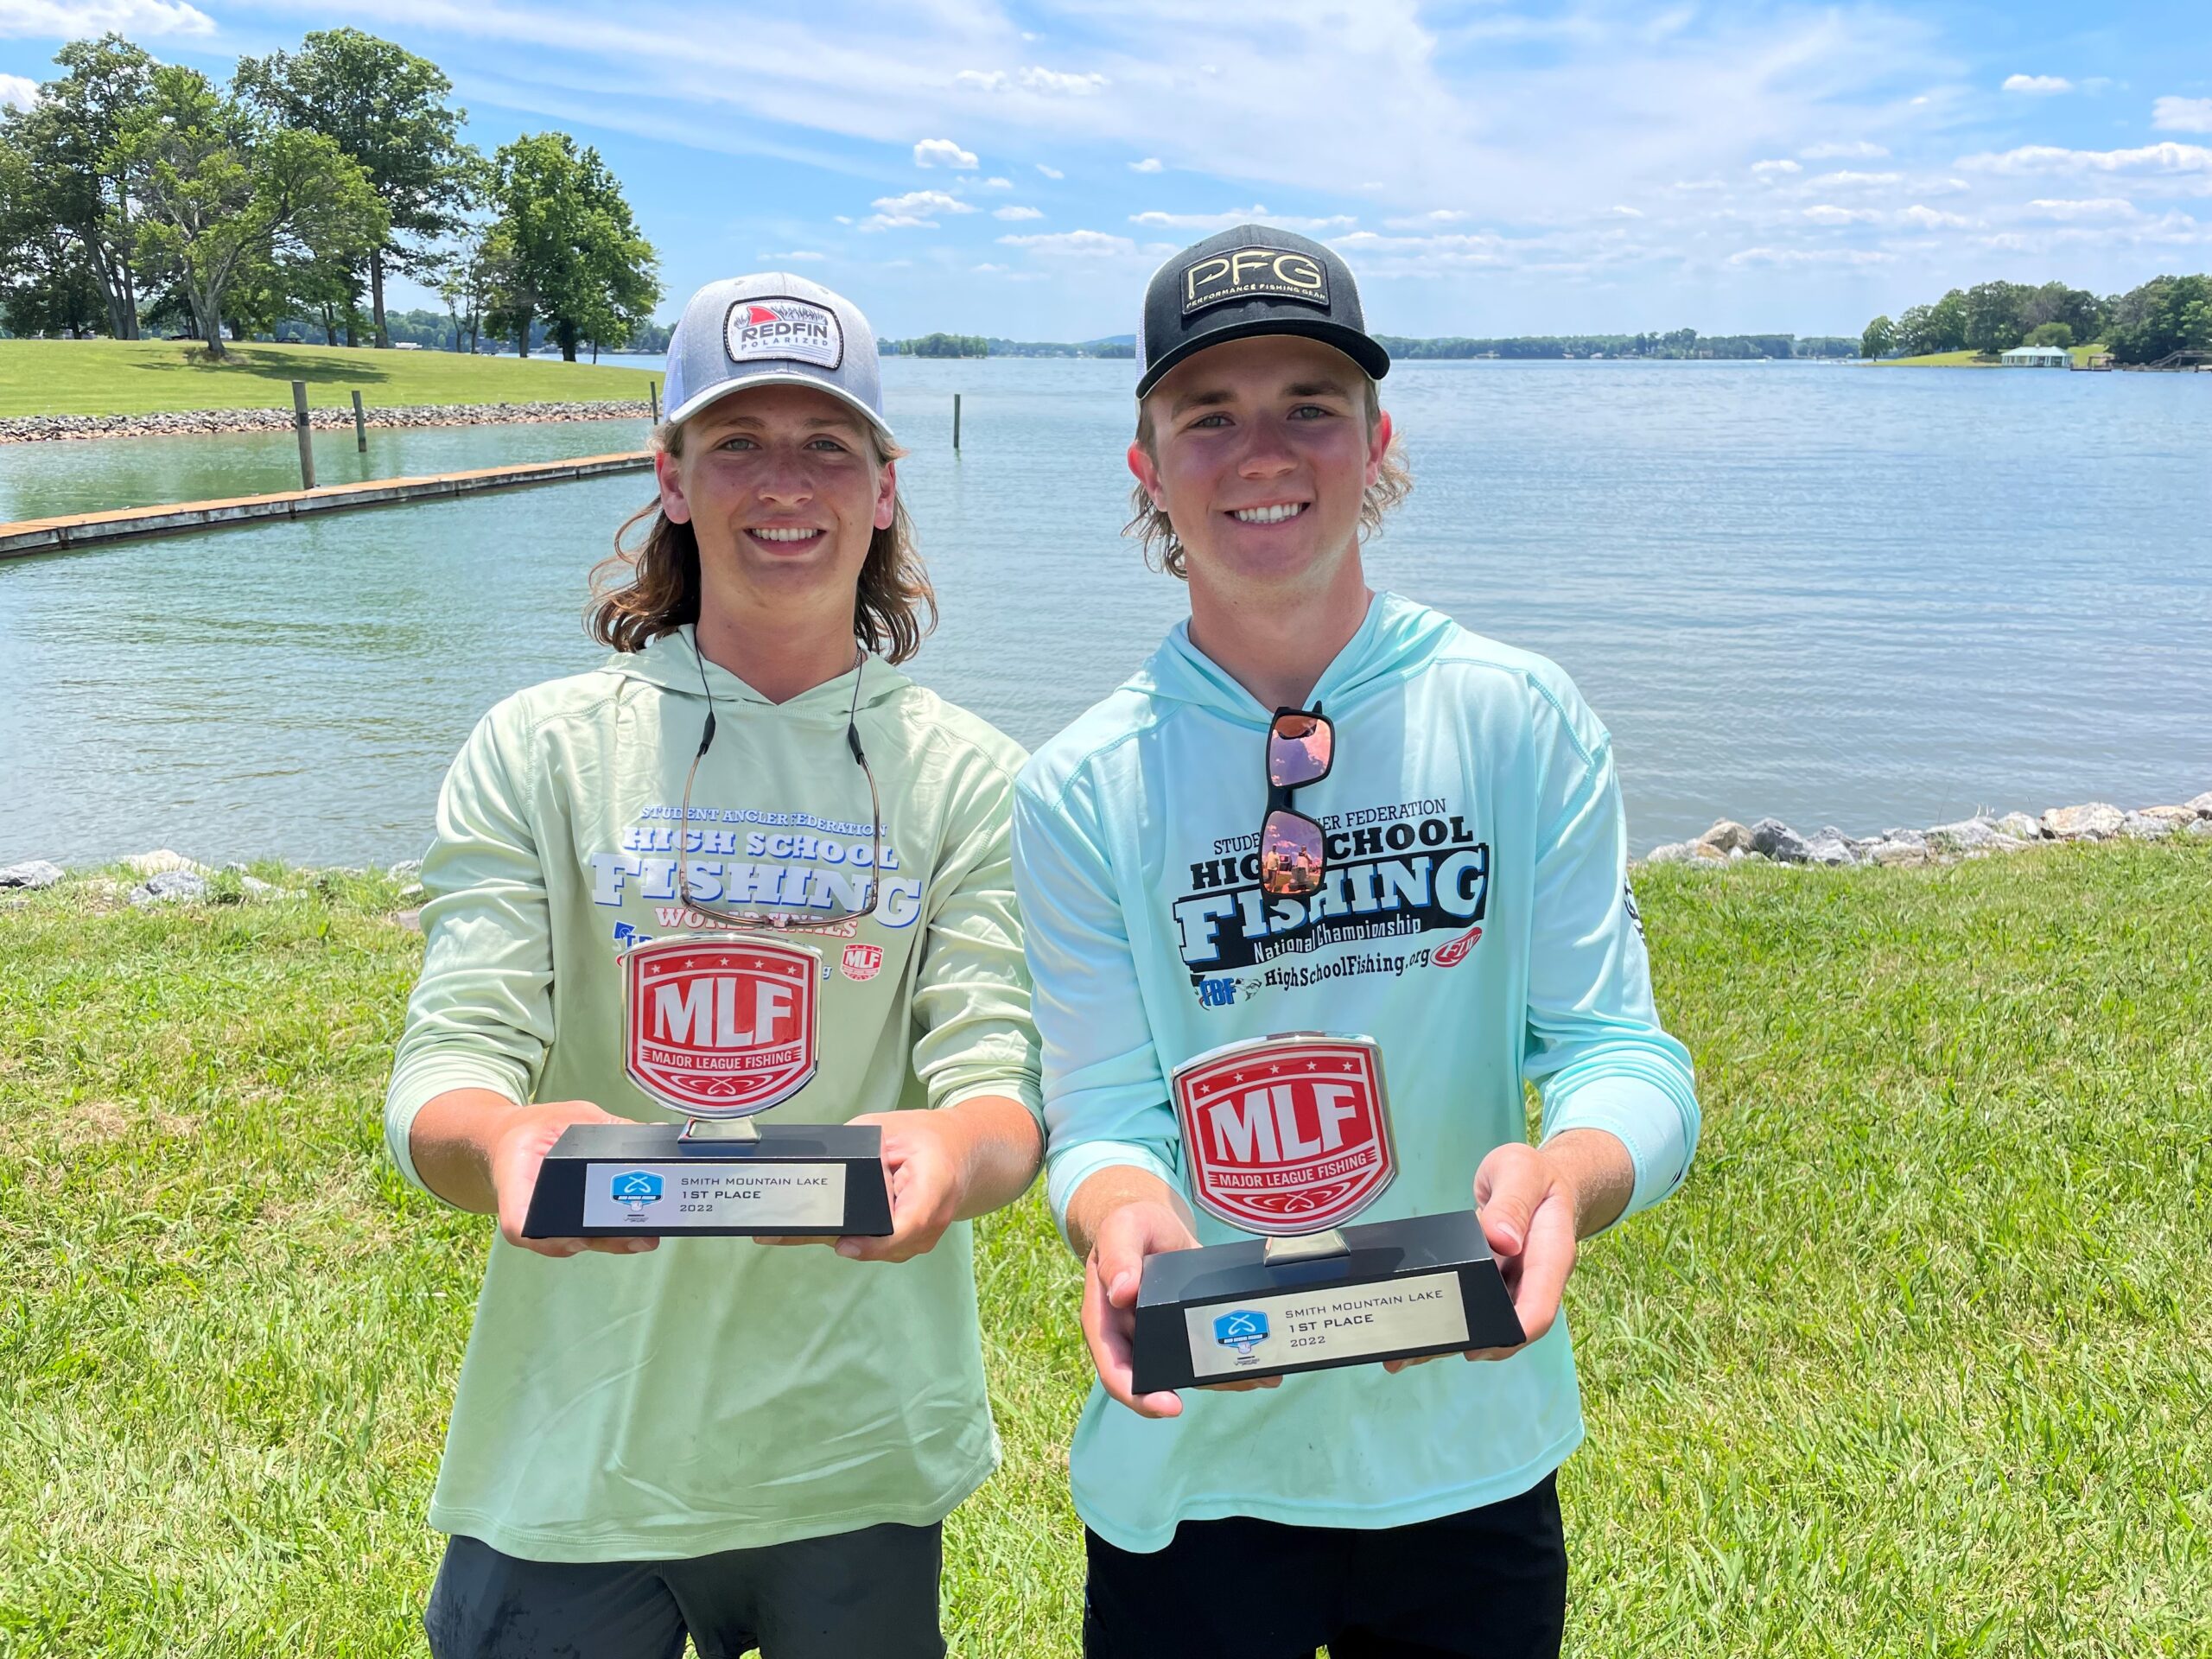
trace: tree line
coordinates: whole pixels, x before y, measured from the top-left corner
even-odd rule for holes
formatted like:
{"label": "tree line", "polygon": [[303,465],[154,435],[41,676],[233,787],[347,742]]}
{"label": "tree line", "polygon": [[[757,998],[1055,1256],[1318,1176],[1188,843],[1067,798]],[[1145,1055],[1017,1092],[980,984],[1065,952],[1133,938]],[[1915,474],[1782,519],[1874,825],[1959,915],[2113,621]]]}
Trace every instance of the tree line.
{"label": "tree line", "polygon": [[1948,291],[1937,302],[1910,307],[1894,321],[1885,315],[1872,320],[1861,337],[1860,354],[1873,359],[1966,351],[1994,355],[2023,346],[2102,345],[2122,364],[2149,364],[2180,349],[2212,349],[2212,276],[2159,276],[2124,294],[2102,297],[2056,281],[2038,285],[1993,282]]}
{"label": "tree line", "polygon": [[1491,358],[1529,359],[1601,357],[1737,359],[1848,357],[1857,353],[1858,342],[1845,338],[1775,334],[1700,336],[1695,329],[1685,327],[1670,331],[1571,336],[1531,336],[1490,339],[1465,337],[1416,338],[1377,336],[1395,359]]}
{"label": "tree line", "polygon": [[218,359],[229,338],[305,334],[319,322],[325,343],[357,345],[365,323],[379,348],[393,343],[385,287],[396,272],[436,289],[447,304],[453,348],[475,351],[483,339],[512,340],[524,355],[543,340],[574,361],[581,344],[624,343],[645,326],[660,296],[658,257],[598,152],[560,131],[524,135],[487,156],[458,137],[467,111],[451,105],[452,83],[433,62],[353,28],[308,33],[298,50],[241,58],[227,87],[187,67],[163,64],[118,33],[65,46],[29,107],[0,115],[0,318],[9,333],[137,339],[169,330],[200,340]]}

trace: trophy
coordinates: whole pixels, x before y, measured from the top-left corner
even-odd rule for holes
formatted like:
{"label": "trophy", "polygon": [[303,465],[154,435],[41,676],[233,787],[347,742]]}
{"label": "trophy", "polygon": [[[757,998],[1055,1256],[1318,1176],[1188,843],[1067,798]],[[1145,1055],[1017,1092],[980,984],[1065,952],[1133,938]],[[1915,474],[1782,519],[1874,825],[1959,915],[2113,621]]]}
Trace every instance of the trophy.
{"label": "trophy", "polygon": [[878,1126],[754,1123],[752,1118],[802,1090],[817,1070],[817,992],[823,969],[817,950],[782,940],[721,938],[668,938],[636,944],[622,956],[626,1071],[644,1091],[687,1118],[685,1123],[580,1124],[567,1128],[545,1157],[522,1230],[526,1237],[889,1235],[892,1225]]}
{"label": "trophy", "polygon": [[1292,1032],[1232,1044],[1188,1060],[1172,1077],[1192,1197],[1205,1211],[1260,1239],[1152,1255],[1144,1262],[1135,1310],[1134,1384],[1138,1394],[1363,1363],[1519,1344],[1526,1338],[1474,1209],[1356,1226],[1341,1226],[1384,1192],[1397,1173],[1379,1046],[1369,1038]]}

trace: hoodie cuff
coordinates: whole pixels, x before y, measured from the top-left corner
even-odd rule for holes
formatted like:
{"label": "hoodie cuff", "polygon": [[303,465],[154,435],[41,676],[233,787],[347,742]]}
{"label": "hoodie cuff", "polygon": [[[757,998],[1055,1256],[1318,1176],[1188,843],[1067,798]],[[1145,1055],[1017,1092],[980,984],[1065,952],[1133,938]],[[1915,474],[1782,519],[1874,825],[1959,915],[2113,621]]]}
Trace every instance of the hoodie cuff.
{"label": "hoodie cuff", "polygon": [[1069,1201],[1084,1181],[1102,1169],[1116,1166],[1135,1168],[1154,1175],[1172,1190],[1179,1187],[1179,1179],[1168,1165],[1147,1147],[1138,1143],[1098,1141],[1081,1143],[1050,1155],[1047,1164],[1046,1194],[1053,1220],[1065,1243],[1067,1239],[1066,1210]]}

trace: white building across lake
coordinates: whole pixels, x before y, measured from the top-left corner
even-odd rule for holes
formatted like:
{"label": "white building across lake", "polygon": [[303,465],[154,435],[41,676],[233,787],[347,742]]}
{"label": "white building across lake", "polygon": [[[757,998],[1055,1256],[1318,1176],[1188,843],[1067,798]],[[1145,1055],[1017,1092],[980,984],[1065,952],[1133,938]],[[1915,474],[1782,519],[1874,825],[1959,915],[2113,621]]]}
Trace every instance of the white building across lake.
{"label": "white building across lake", "polygon": [[2003,367],[2070,368],[2071,354],[2063,347],[2024,345],[2001,353],[2000,359]]}

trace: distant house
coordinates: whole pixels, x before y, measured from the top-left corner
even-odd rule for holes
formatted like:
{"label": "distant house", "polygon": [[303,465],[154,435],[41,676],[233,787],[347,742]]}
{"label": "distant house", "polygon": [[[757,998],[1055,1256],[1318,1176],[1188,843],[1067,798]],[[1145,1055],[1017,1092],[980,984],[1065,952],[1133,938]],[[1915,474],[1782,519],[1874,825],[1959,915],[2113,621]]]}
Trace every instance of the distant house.
{"label": "distant house", "polygon": [[2002,353],[2000,359],[2001,365],[2008,367],[2050,368],[2066,369],[2071,365],[2071,353],[2061,346],[2024,346]]}

